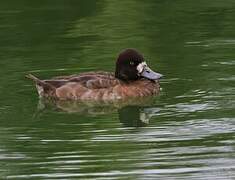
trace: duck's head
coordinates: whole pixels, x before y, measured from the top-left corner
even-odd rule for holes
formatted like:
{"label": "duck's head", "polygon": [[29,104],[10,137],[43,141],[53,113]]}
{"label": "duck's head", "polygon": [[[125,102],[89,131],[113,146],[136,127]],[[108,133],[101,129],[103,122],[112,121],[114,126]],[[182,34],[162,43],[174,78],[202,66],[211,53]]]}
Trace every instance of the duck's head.
{"label": "duck's head", "polygon": [[157,80],[164,76],[159,73],[152,71],[147,65],[144,59],[143,55],[136,50],[131,48],[129,48],[124,50],[119,54],[119,55],[116,62],[116,66],[115,77],[122,80],[127,81],[132,81],[137,80],[141,78],[144,78],[152,80]]}

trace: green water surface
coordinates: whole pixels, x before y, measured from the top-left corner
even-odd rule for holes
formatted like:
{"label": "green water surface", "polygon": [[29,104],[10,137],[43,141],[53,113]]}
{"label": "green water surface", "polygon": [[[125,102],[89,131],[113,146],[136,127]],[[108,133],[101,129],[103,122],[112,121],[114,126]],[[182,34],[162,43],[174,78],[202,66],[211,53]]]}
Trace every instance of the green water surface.
{"label": "green water surface", "polygon": [[[43,0],[39,1],[27,0],[0,1],[0,179],[147,179],[199,179],[203,180],[226,179],[231,180],[235,178],[235,0],[176,0],[172,1],[166,0],[57,0]],[[143,52],[149,65],[155,70],[166,76],[161,82],[162,91],[159,96],[150,98],[150,102],[139,102],[134,104],[110,105],[104,104],[100,105],[72,103],[46,104],[39,100],[34,86],[31,81],[24,78],[25,74],[32,73],[41,78],[98,70],[113,71],[117,54],[124,48],[134,47]]]}

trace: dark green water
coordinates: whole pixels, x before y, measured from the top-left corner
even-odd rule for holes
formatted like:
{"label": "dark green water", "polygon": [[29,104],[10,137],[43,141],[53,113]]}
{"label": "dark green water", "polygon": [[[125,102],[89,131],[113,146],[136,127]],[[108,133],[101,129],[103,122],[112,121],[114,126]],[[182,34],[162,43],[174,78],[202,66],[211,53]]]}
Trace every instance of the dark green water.
{"label": "dark green water", "polygon": [[[132,0],[119,1],[111,0],[106,1],[84,0],[33,1],[27,0],[9,0],[0,2],[0,179],[160,179],[224,179],[231,180],[235,178],[235,20],[235,2],[231,0],[197,0],[177,0],[173,1],[163,0],[136,1]],[[63,75],[93,70],[102,70],[113,71],[115,59],[120,50],[127,47],[135,47],[145,54],[147,61],[153,68],[166,76],[161,82],[162,91],[160,96],[153,98],[151,103],[140,103],[136,105],[108,106],[100,106],[69,104],[50,105],[43,109],[39,101],[33,84],[24,78],[24,74],[31,73],[43,78],[59,75]]]}

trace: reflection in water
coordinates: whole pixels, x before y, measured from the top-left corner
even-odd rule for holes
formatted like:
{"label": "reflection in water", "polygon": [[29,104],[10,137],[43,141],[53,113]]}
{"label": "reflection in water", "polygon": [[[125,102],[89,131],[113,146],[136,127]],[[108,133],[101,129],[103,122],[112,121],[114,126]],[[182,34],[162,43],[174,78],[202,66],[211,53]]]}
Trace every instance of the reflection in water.
{"label": "reflection in water", "polygon": [[159,109],[154,107],[150,107],[132,106],[127,106],[118,110],[120,122],[124,124],[122,125],[129,127],[127,126],[132,126],[136,127],[145,126],[149,124],[150,123],[150,119],[159,112]]}
{"label": "reflection in water", "polygon": [[154,107],[150,106],[153,102],[153,97],[148,97],[146,98],[131,99],[123,101],[106,102],[80,101],[61,101],[45,99],[40,99],[38,103],[38,109],[36,114],[40,113],[49,108],[56,110],[61,110],[68,113],[78,113],[87,116],[92,116],[105,115],[113,113],[118,113],[120,122],[125,126],[135,127],[144,126],[149,124],[151,118],[158,113],[161,109]]}

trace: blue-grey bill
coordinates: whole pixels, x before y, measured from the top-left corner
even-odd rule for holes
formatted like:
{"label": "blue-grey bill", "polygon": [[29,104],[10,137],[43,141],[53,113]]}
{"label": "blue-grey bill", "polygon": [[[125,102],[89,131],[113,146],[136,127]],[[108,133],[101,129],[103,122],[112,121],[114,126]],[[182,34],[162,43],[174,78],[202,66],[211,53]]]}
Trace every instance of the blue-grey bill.
{"label": "blue-grey bill", "polygon": [[141,76],[151,80],[157,80],[163,77],[163,75],[159,73],[152,71],[150,68],[146,67],[141,74]]}

